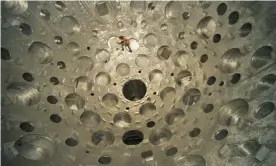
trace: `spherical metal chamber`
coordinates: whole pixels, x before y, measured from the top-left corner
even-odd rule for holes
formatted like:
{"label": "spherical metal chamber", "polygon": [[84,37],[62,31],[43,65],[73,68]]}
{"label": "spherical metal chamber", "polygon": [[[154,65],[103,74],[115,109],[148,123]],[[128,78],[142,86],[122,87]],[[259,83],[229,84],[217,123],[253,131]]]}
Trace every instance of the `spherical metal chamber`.
{"label": "spherical metal chamber", "polygon": [[[1,34],[1,68],[2,108],[1,117],[3,165],[19,166],[70,165],[88,166],[95,165],[132,165],[137,166],[158,165],[226,166],[237,165],[260,165],[273,166],[276,161],[275,142],[276,67],[275,43],[276,34],[275,13],[276,2],[219,2],[201,1],[197,2],[175,1],[166,2],[146,1],[81,1],[77,2],[61,1],[39,2],[41,1],[2,1]],[[118,36],[125,36],[129,42],[129,48],[124,46],[122,50]]]}

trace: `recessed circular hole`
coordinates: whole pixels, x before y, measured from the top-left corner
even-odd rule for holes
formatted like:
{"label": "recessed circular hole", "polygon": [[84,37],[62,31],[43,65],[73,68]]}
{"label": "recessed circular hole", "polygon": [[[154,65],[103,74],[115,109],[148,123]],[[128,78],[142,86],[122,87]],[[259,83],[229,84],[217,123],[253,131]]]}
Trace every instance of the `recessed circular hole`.
{"label": "recessed circular hole", "polygon": [[221,16],[225,14],[227,10],[227,5],[224,3],[222,3],[218,5],[217,10],[218,15],[222,15]]}
{"label": "recessed circular hole", "polygon": [[59,83],[59,81],[57,77],[52,77],[51,76],[50,81],[53,85],[58,85]]}
{"label": "recessed circular hole", "polygon": [[211,96],[212,94],[212,92],[210,92],[209,91],[208,96]]}
{"label": "recessed circular hole", "polygon": [[90,50],[90,47],[88,45],[87,50]]}
{"label": "recessed circular hole", "polygon": [[172,132],[169,129],[163,128],[159,129],[157,129],[152,132],[151,133],[149,137],[149,142],[152,144],[157,146],[158,145],[162,145],[168,143],[170,141],[172,136]]}
{"label": "recessed circular hole", "polygon": [[50,117],[50,120],[55,123],[60,123],[62,119],[60,115],[56,114],[52,114]]}
{"label": "recessed circular hole", "polygon": [[149,74],[149,78],[150,82],[157,82],[155,83],[161,82],[163,78],[163,74],[161,70],[156,69],[152,70]]}
{"label": "recessed circular hole", "polygon": [[272,74],[267,74],[269,75],[264,76],[260,81],[258,85],[258,89],[260,90],[264,90],[262,91],[267,90],[269,89],[274,86],[272,85],[275,85],[276,79],[276,75]]}
{"label": "recessed circular hole", "polygon": [[90,152],[91,151],[87,149],[86,151],[85,149],[85,153],[89,154]]}
{"label": "recessed circular hole", "polygon": [[242,62],[243,56],[239,48],[232,48],[228,50],[227,50],[223,55],[220,60],[219,67],[220,71],[223,73],[231,73],[238,69],[240,66]]}
{"label": "recessed circular hole", "polygon": [[1,59],[4,60],[10,60],[11,58],[11,52],[10,54],[9,50],[5,49],[7,48],[1,47]]}
{"label": "recessed circular hole", "polygon": [[54,38],[54,42],[59,45],[63,44],[63,40],[61,36],[55,36]]}
{"label": "recessed circular hole", "polygon": [[77,67],[81,70],[85,72],[88,72],[92,70],[94,66],[94,62],[93,61],[90,57],[86,56],[82,56],[78,58],[77,63]]}
{"label": "recessed circular hole", "polygon": [[182,110],[184,109],[178,108],[173,108],[165,117],[165,121],[170,125],[171,125],[182,119],[185,115],[184,111]]}
{"label": "recessed circular hole", "polygon": [[[63,16],[62,18],[61,16],[60,23],[60,29],[65,33],[68,35],[72,35],[76,33],[80,32],[81,28],[80,24],[76,18],[72,16]],[[76,43],[77,42],[71,42],[71,44],[75,44],[73,45],[68,45],[68,48],[72,47],[71,46],[75,47],[74,46]],[[77,46],[79,47],[78,43]]]}
{"label": "recessed circular hole", "polygon": [[178,151],[179,150],[175,147],[172,147],[165,150],[165,155],[167,156],[171,156],[175,155]]}
{"label": "recessed circular hole", "polygon": [[149,64],[149,60],[148,56],[144,55],[145,54],[142,54],[138,55],[135,59],[135,63],[138,67],[143,68],[148,66]]}
{"label": "recessed circular hole", "polygon": [[112,145],[114,143],[115,139],[115,138],[114,134],[108,131],[99,130],[101,131],[94,132],[92,135],[91,140],[93,144],[98,145],[104,145],[102,146]]}
{"label": "recessed circular hole", "polygon": [[219,84],[219,86],[223,86],[224,85],[224,81],[221,81]]}
{"label": "recessed circular hole", "polygon": [[169,74],[172,76],[174,76],[174,73]]}
{"label": "recessed circular hole", "polygon": [[70,137],[71,138],[67,138],[65,141],[65,144],[68,146],[73,147],[78,145],[78,141],[74,138]]}
{"label": "recessed circular hole", "polygon": [[107,106],[108,107],[115,107],[118,103],[119,99],[118,98],[115,94],[111,93],[109,93],[105,94],[102,98],[102,100],[103,104]]}
{"label": "recessed circular hole", "polygon": [[32,123],[28,122],[24,122],[20,124],[20,128],[22,131],[29,132],[33,132],[33,131],[35,127]]}
{"label": "recessed circular hole", "polygon": [[155,126],[155,122],[154,121],[151,121],[147,122],[147,127],[150,128],[154,127]]}
{"label": "recessed circular hole", "polygon": [[181,32],[178,34],[178,38],[181,40],[183,40],[185,37],[185,32]]}
{"label": "recessed circular hole", "polygon": [[122,140],[124,144],[129,145],[137,145],[141,143],[143,141],[144,137],[143,133],[141,131],[137,130],[130,130],[126,132],[123,135]]}
{"label": "recessed circular hole", "polygon": [[197,89],[196,88],[192,88],[188,90],[187,91],[183,96],[182,99],[183,104],[191,106],[191,105],[195,104],[199,101],[201,96],[201,92]]}
{"label": "recessed circular hole", "polygon": [[150,103],[145,103],[147,104],[143,104],[139,109],[140,116],[141,115],[146,117],[150,117],[153,116],[156,112],[156,106],[154,104]]}
{"label": "recessed circular hole", "polygon": [[228,17],[228,23],[231,25],[235,24],[239,19],[239,13],[237,11],[233,11],[235,12],[230,13]]}
{"label": "recessed circular hole", "polygon": [[113,119],[114,124],[117,126],[122,128],[127,127],[129,126],[132,120],[132,119],[129,113],[125,112],[121,112],[116,114],[115,115]]}
{"label": "recessed circular hole", "polygon": [[149,151],[145,151],[141,153],[141,157],[144,159],[148,158],[153,156],[153,154],[152,150],[147,150]]}
{"label": "recessed circular hole", "polygon": [[132,80],[130,80],[123,85],[123,89],[122,89],[124,97],[129,100],[131,101],[135,101],[140,100],[144,97],[147,91],[147,88],[144,82],[140,80],[136,79]]}
{"label": "recessed circular hole", "polygon": [[206,39],[212,37],[214,35],[216,27],[216,22],[211,16],[207,16],[203,18],[202,18],[197,25],[197,32],[199,35],[201,37]]}
{"label": "recessed circular hole", "polygon": [[208,78],[207,81],[208,86],[209,85],[213,85],[216,81],[216,77],[212,76]]}
{"label": "recessed circular hole", "polygon": [[149,34],[145,35],[143,39],[144,43],[145,46],[150,49],[154,49],[158,43],[158,39],[156,35],[153,33],[147,33]]}
{"label": "recessed circular hole", "polygon": [[193,41],[190,46],[192,50],[194,50],[198,47],[198,43],[195,41]]}
{"label": "recessed circular hole", "polygon": [[202,56],[201,54],[200,61],[202,63],[204,63],[208,61],[208,55],[207,54],[203,54]]}
{"label": "recessed circular hole", "polygon": [[173,101],[175,97],[176,93],[176,92],[175,88],[171,87],[167,87],[165,88],[160,92],[160,96],[161,100],[166,102],[171,101]]}
{"label": "recessed circular hole", "polygon": [[60,69],[65,69],[66,65],[63,61],[58,61],[57,63],[57,67]]}
{"label": "recessed circular hole", "polygon": [[250,23],[246,23],[242,25],[239,30],[239,35],[240,37],[244,37],[248,36],[251,32],[252,28],[252,25]]}
{"label": "recessed circular hole", "polygon": [[51,104],[55,104],[59,101],[58,100],[55,96],[51,95],[47,97],[47,101]]}
{"label": "recessed circular hole", "polygon": [[56,1],[55,6],[55,8],[59,11],[63,11],[65,8],[65,4],[64,3],[60,1]]}
{"label": "recessed circular hole", "polygon": [[51,62],[52,62],[54,54],[51,48],[52,47],[50,47],[46,44],[38,41],[34,41],[29,47],[28,49],[28,53],[34,58],[35,58],[38,63],[43,64],[47,64]]}
{"label": "recessed circular hole", "polygon": [[184,20],[188,20],[190,17],[190,13],[186,12],[185,11],[182,15],[182,17]]}
{"label": "recessed circular hole", "polygon": [[201,130],[198,128],[194,128],[190,131],[189,132],[189,136],[192,137],[196,137],[200,134]]}
{"label": "recessed circular hole", "polygon": [[141,73],[141,70],[139,70],[138,73]]}
{"label": "recessed circular hole", "polygon": [[97,84],[102,86],[107,85],[111,82],[111,78],[109,74],[105,72],[99,72],[95,77],[95,81]]}
{"label": "recessed circular hole", "polygon": [[31,27],[29,27],[31,26],[25,23],[21,23],[19,27],[21,32],[25,35],[29,36],[30,35],[31,35],[33,31]]}
{"label": "recessed circular hole", "polygon": [[128,64],[124,63],[119,63],[121,64],[118,64],[116,68],[116,72],[121,76],[125,76],[129,74],[130,70],[130,68]]}
{"label": "recessed circular hole", "polygon": [[272,54],[273,48],[270,46],[264,46],[260,48],[253,54],[251,61],[252,66],[257,69],[262,67],[269,63],[271,61],[272,57],[271,52]]}
{"label": "recessed circular hole", "polygon": [[181,67],[186,66],[188,61],[189,61],[190,55],[185,51],[178,51],[175,55],[174,57],[173,55],[173,60],[174,64],[178,67]]}
{"label": "recessed circular hole", "polygon": [[204,113],[209,113],[213,111],[214,107],[214,105],[212,104],[208,104],[206,105],[205,105],[203,109]]}
{"label": "recessed circular hole", "polygon": [[222,125],[223,126],[229,126],[233,124],[236,124],[239,119],[241,119],[238,117],[248,114],[249,109],[249,105],[247,101],[241,98],[237,98],[230,101],[222,106],[218,114],[217,120],[218,124]]}
{"label": "recessed circular hole", "polygon": [[204,1],[199,1],[199,5],[204,9],[206,9],[210,7],[212,3],[211,1],[207,1],[203,0]]}
{"label": "recessed circular hole", "polygon": [[191,80],[192,79],[191,74],[190,72],[186,70],[183,70],[181,71],[176,75],[174,79],[175,79],[176,84],[179,86],[188,86],[186,85],[190,84]]}
{"label": "recessed circular hole", "polygon": [[112,84],[115,86],[118,84],[114,83]]}
{"label": "recessed circular hole", "polygon": [[239,82],[241,77],[242,76],[238,73],[236,73],[232,75],[230,79],[230,83],[235,84]]}
{"label": "recessed circular hole", "polygon": [[153,92],[153,95],[156,95],[157,93],[158,92]]}
{"label": "recessed circular hole", "polygon": [[28,73],[23,73],[23,75],[22,76],[24,80],[30,82],[34,81],[34,76],[33,78],[32,74]]}
{"label": "recessed circular hole", "polygon": [[218,43],[221,39],[221,35],[219,34],[215,34],[213,37],[213,41],[214,43]]}
{"label": "recessed circular hole", "polygon": [[38,134],[27,134],[29,135],[24,135],[22,136],[14,142],[14,147],[17,151],[19,156],[21,156],[25,158],[25,159],[39,161],[37,160],[44,161],[49,159],[55,154],[56,150],[56,146],[54,142],[49,138],[45,136]]}
{"label": "recessed circular hole", "polygon": [[177,1],[171,1],[167,3],[165,7],[165,14],[168,19],[176,19],[180,17],[182,13],[182,11],[181,4]]}
{"label": "recessed circular hole", "polygon": [[80,76],[76,78],[74,82],[75,84],[75,88],[78,89],[85,91],[89,91],[92,87],[92,80],[86,76]]}
{"label": "recessed circular hole", "polygon": [[254,113],[254,117],[258,119],[262,119],[266,117],[272,113],[275,109],[275,104],[271,102],[265,102],[261,104]]}
{"label": "recessed circular hole", "polygon": [[96,58],[98,62],[102,62],[103,64],[103,62],[106,63],[110,60],[110,53],[105,49],[98,49],[95,54]]}
{"label": "recessed circular hole", "polygon": [[188,155],[187,154],[186,159],[183,164],[185,165],[196,166],[206,166],[207,164],[206,160],[200,155]]}
{"label": "recessed circular hole", "polygon": [[45,20],[48,21],[50,18],[50,12],[49,11],[45,9],[41,9],[40,12],[40,17]]}
{"label": "recessed circular hole", "polygon": [[95,111],[85,111],[80,115],[80,119],[81,123],[89,127],[94,127],[98,126],[101,121],[101,118],[99,114],[94,112]]}
{"label": "recessed circular hole", "polygon": [[102,156],[98,158],[98,162],[101,164],[105,165],[111,163],[112,159],[110,156]]}
{"label": "recessed circular hole", "polygon": [[[8,99],[14,104],[19,105],[29,106],[37,104],[40,100],[40,95],[37,89],[35,88],[31,85],[27,83],[23,82],[15,82],[8,85],[6,94]],[[27,94],[29,95],[26,95]]]}
{"label": "recessed circular hole", "polygon": [[91,97],[92,96],[96,95],[94,93],[90,93]]}
{"label": "recessed circular hole", "polygon": [[168,60],[171,55],[172,51],[172,50],[169,46],[165,45],[164,45],[160,47],[159,47],[157,51],[157,55],[160,60]]}
{"label": "recessed circular hole", "polygon": [[79,94],[75,93],[72,93],[68,94],[65,98],[65,102],[68,107],[73,110],[78,110],[84,107],[85,103],[85,101]]}
{"label": "recessed circular hole", "polygon": [[222,130],[217,131],[214,136],[215,140],[221,140],[227,137],[228,133],[228,130],[224,129],[220,129]]}

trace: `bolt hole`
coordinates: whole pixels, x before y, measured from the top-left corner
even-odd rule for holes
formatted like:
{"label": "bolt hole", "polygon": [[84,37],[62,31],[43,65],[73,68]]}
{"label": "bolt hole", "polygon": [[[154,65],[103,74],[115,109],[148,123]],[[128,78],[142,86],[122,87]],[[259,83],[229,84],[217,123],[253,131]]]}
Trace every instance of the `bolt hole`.
{"label": "bolt hole", "polygon": [[59,61],[58,63],[57,61],[57,67],[60,69],[65,69],[66,65],[63,61]]}
{"label": "bolt hole", "polygon": [[156,95],[157,93],[158,92],[153,92],[153,95]]}
{"label": "bolt hole", "polygon": [[94,93],[90,93],[91,96],[94,96]]}
{"label": "bolt hole", "polygon": [[52,77],[51,76],[50,81],[53,85],[58,85],[59,83],[59,81],[57,77]]}
{"label": "bolt hole", "polygon": [[155,122],[154,121],[151,121],[147,122],[147,127],[150,128],[154,127],[155,126]]}
{"label": "bolt hole", "polygon": [[191,49],[194,50],[198,47],[198,43],[195,41],[194,40],[191,44]]}
{"label": "bolt hole", "polygon": [[34,76],[33,78],[32,74],[28,73],[23,73],[23,75],[22,76],[24,80],[30,82],[34,81]]}
{"label": "bolt hole", "polygon": [[90,47],[88,45],[87,50],[90,50]]}
{"label": "bolt hole", "polygon": [[47,101],[51,104],[55,104],[59,101],[58,100],[55,96],[51,95],[47,97]]}
{"label": "bolt hole", "polygon": [[220,3],[222,4],[218,5],[217,10],[218,15],[222,16],[223,15],[225,14],[227,9],[227,5],[224,3]]}
{"label": "bolt hole", "polygon": [[123,85],[123,89],[122,89],[124,97],[129,100],[131,101],[135,101],[140,100],[145,96],[147,89],[147,88],[144,82],[140,80],[136,79],[134,80],[130,80]]}
{"label": "bolt hole", "polygon": [[212,94],[212,92],[209,92],[208,95],[211,96]]}
{"label": "bolt hole", "polygon": [[137,130],[132,130],[125,132],[122,139],[123,143],[125,143],[127,145],[137,145],[143,141],[144,137],[143,133],[141,131]]}
{"label": "bolt hole", "polygon": [[140,69],[138,72],[139,73],[141,73]]}
{"label": "bolt hole", "polygon": [[219,34],[215,34],[213,37],[213,41],[214,43],[218,43],[221,39],[221,35]]}
{"label": "bolt hole", "polygon": [[75,138],[68,138],[65,140],[65,144],[68,146],[72,147],[77,146],[78,142]]}
{"label": "bolt hole", "polygon": [[11,58],[11,53],[9,52],[10,51],[5,48],[1,47],[1,59],[4,60],[10,60]]}
{"label": "bolt hole", "polygon": [[126,110],[129,110],[131,108],[127,107],[126,106]]}
{"label": "bolt hole", "polygon": [[240,27],[239,32],[240,37],[245,37],[249,35],[252,29],[252,25],[250,23],[246,23],[244,24]]}
{"label": "bolt hole", "polygon": [[203,63],[207,62],[208,60],[208,55],[204,54],[202,56],[201,54],[200,62]]}
{"label": "bolt hole", "polygon": [[50,116],[50,120],[55,123],[60,123],[62,119],[58,114],[53,114]]}
{"label": "bolt hole", "polygon": [[148,7],[150,10],[154,10],[155,9],[155,5],[154,7],[153,3],[149,3],[148,6]]}
{"label": "bolt hole", "polygon": [[98,158],[98,162],[101,164],[105,165],[110,163],[112,161],[111,157],[107,156],[102,156]]}
{"label": "bolt hole", "polygon": [[172,76],[174,76],[174,73],[169,74]]}
{"label": "bolt hole", "polygon": [[209,85],[213,85],[216,81],[216,77],[212,76],[208,78],[207,83]]}
{"label": "bolt hole", "polygon": [[172,147],[168,149],[166,149],[165,154],[167,156],[172,156],[176,154],[178,150],[176,147]]}
{"label": "bolt hole", "polygon": [[230,83],[235,84],[239,82],[241,77],[242,76],[238,73],[236,73],[232,75],[230,79]]}
{"label": "bolt hole", "polygon": [[212,112],[213,108],[214,110],[214,105],[212,104],[207,104],[204,108],[204,110],[203,108],[204,113],[208,113]]}
{"label": "bolt hole", "polygon": [[20,30],[23,34],[28,36],[32,34],[33,30],[32,29],[28,24],[24,23],[23,23],[21,24],[20,24],[19,28]]}
{"label": "bolt hole", "polygon": [[195,137],[199,135],[201,131],[199,128],[196,128],[192,129],[189,133],[190,138],[191,137]]}
{"label": "bolt hole", "polygon": [[32,123],[28,122],[24,122],[20,124],[20,129],[23,131],[28,132],[32,132],[33,131],[35,127]]}
{"label": "bolt hole", "polygon": [[115,86],[118,84],[114,83],[112,84]]}
{"label": "bolt hole", "polygon": [[219,84],[219,86],[223,86],[224,85],[224,81],[221,81]]}
{"label": "bolt hole", "polygon": [[216,141],[217,140],[221,140],[227,137],[228,133],[229,132],[225,129],[224,129],[217,131],[214,137]]}

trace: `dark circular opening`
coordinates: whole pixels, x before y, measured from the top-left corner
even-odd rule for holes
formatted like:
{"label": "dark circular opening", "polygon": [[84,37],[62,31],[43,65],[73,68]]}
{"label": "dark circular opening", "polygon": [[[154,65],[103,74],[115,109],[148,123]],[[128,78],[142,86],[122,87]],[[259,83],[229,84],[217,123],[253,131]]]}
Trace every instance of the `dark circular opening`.
{"label": "dark circular opening", "polygon": [[32,123],[28,122],[24,122],[20,124],[20,129],[23,131],[28,132],[32,132],[33,131],[35,127]]}
{"label": "dark circular opening", "polygon": [[138,72],[139,73],[141,73],[140,69]]}
{"label": "dark circular opening", "polygon": [[191,44],[191,49],[194,50],[198,47],[198,43],[195,41],[194,40]]}
{"label": "dark circular opening", "polygon": [[199,128],[196,128],[192,129],[189,133],[190,138],[191,137],[195,137],[199,135],[201,131]]}
{"label": "dark circular opening", "polygon": [[231,13],[230,13],[228,17],[229,23],[231,25],[235,24],[238,20],[239,18],[239,13],[235,11]]}
{"label": "dark circular opening", "polygon": [[153,156],[153,154],[152,150],[147,150],[149,151],[145,151],[141,153],[141,157],[145,159],[149,157]]}
{"label": "dark circular opening", "polygon": [[224,81],[221,81],[219,84],[219,86],[223,86],[224,85]]}
{"label": "dark circular opening", "polygon": [[208,95],[211,96],[212,94],[212,92],[209,92]]}
{"label": "dark circular opening", "polygon": [[11,59],[11,55],[9,51],[6,49],[2,47],[1,48],[1,59],[4,60],[10,60]]}
{"label": "dark circular opening", "polygon": [[98,162],[101,164],[105,164],[103,165],[108,164],[112,161],[111,157],[107,156],[102,156],[98,158]]}
{"label": "dark circular opening", "polygon": [[208,78],[207,83],[209,85],[213,85],[216,81],[216,77],[212,76]]}
{"label": "dark circular opening", "polygon": [[149,3],[148,6],[148,7],[150,10],[154,10],[155,9],[155,5],[154,7],[153,3]]}
{"label": "dark circular opening", "polygon": [[23,73],[22,77],[25,81],[32,82],[34,79],[35,78],[31,75],[33,74],[27,73]]}
{"label": "dark circular opening", "polygon": [[94,93],[90,93],[91,96],[94,96]]}
{"label": "dark circular opening", "polygon": [[58,100],[55,96],[50,95],[52,96],[48,96],[47,99],[47,101],[51,104],[55,104],[59,101]]}
{"label": "dark circular opening", "polygon": [[224,15],[225,14],[227,9],[227,5],[224,3],[220,3],[222,4],[218,5],[217,10],[218,15]]}
{"label": "dark circular opening", "polygon": [[88,45],[87,50],[90,50],[90,47]]}
{"label": "dark circular opening", "polygon": [[52,77],[51,76],[50,81],[53,85],[58,85],[59,83],[59,81],[57,77]]}
{"label": "dark circular opening", "polygon": [[56,1],[55,6],[55,8],[59,11],[63,11],[65,8],[66,7],[64,3],[60,1]]}
{"label": "dark circular opening", "polygon": [[123,85],[123,89],[122,89],[124,97],[129,100],[132,101],[136,101],[141,99],[145,96],[147,89],[147,88],[143,81],[139,80],[130,80]]}
{"label": "dark circular opening", "polygon": [[57,67],[60,69],[65,69],[66,65],[63,61],[59,61],[58,63],[57,61]]}
{"label": "dark circular opening", "polygon": [[174,73],[171,73],[171,76],[174,76]]}
{"label": "dark circular opening", "polygon": [[232,75],[230,79],[230,83],[234,84],[238,83],[241,77],[242,76],[238,73],[236,73]]}
{"label": "dark circular opening", "polygon": [[215,34],[213,37],[213,41],[214,43],[218,43],[221,39],[221,35],[219,34]]}
{"label": "dark circular opening", "polygon": [[153,95],[156,95],[157,93],[158,92],[153,92]]}
{"label": "dark circular opening", "polygon": [[182,17],[184,20],[188,20],[190,16],[190,15],[188,12],[184,12],[182,15]]}
{"label": "dark circular opening", "polygon": [[63,44],[63,40],[61,36],[55,36],[54,38],[54,42],[59,45]]}
{"label": "dark circular opening", "polygon": [[55,123],[60,123],[62,119],[58,114],[53,114],[50,116],[50,120]]}
{"label": "dark circular opening", "polygon": [[208,61],[208,55],[204,54],[202,56],[201,54],[200,61],[202,63],[204,63]]}
{"label": "dark circular opening", "polygon": [[129,107],[126,107],[126,110],[129,110]]}
{"label": "dark circular opening", "polygon": [[204,108],[204,110],[203,108],[204,113],[208,113],[212,112],[213,108],[214,110],[214,105],[212,104],[207,104]]}
{"label": "dark circular opening", "polygon": [[221,140],[227,137],[228,133],[229,132],[225,129],[224,129],[217,131],[214,137],[216,141],[217,140]]}
{"label": "dark circular opening", "polygon": [[112,84],[115,86],[118,84],[114,83]]}
{"label": "dark circular opening", "polygon": [[86,154],[90,153],[90,150],[86,149],[88,150],[85,150],[85,153],[88,153]]}
{"label": "dark circular opening", "polygon": [[167,156],[172,156],[176,154],[178,150],[176,147],[172,147],[168,149],[166,149],[165,154]]}
{"label": "dark circular opening", "polygon": [[76,139],[72,138],[68,138],[65,140],[65,144],[68,146],[74,147],[75,146],[79,143],[78,142]]}
{"label": "dark circular opening", "polygon": [[252,25],[250,23],[247,23],[243,24],[239,30],[239,33],[240,37],[245,37],[249,35],[252,29]]}
{"label": "dark circular opening", "polygon": [[32,34],[32,29],[28,24],[24,23],[22,23],[22,25],[21,23],[19,27],[20,29],[20,30],[23,34],[28,36]]}
{"label": "dark circular opening", "polygon": [[131,130],[126,132],[125,132],[123,136],[122,141],[127,145],[136,145],[142,142],[144,138],[144,136],[142,132],[138,130]]}
{"label": "dark circular opening", "polygon": [[154,121],[151,121],[147,122],[147,127],[150,128],[154,127],[155,126],[155,122]]}

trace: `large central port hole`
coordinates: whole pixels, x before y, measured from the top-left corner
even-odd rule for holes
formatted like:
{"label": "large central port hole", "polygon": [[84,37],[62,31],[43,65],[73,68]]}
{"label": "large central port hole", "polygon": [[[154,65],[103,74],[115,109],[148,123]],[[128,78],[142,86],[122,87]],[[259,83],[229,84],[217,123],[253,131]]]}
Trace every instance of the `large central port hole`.
{"label": "large central port hole", "polygon": [[147,88],[143,81],[135,79],[136,80],[130,80],[124,84],[123,89],[123,94],[125,98],[131,101],[136,101],[141,99],[145,96],[147,89]]}
{"label": "large central port hole", "polygon": [[144,138],[144,136],[142,132],[138,130],[131,130],[126,132],[125,132],[123,136],[122,141],[127,145],[136,145],[142,142]]}

